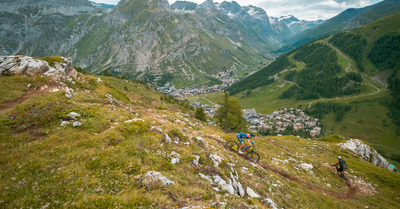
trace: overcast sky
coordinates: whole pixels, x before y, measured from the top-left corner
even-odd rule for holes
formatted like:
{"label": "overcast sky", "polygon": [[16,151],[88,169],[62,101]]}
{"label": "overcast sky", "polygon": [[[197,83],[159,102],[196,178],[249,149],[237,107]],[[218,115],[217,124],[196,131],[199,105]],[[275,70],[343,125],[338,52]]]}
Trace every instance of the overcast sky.
{"label": "overcast sky", "polygon": [[[262,8],[266,11],[269,16],[280,17],[280,16],[293,15],[297,18],[307,20],[328,19],[333,17],[340,13],[348,8],[359,8],[371,5],[383,1],[381,0],[236,0],[239,4],[243,6],[252,5],[257,6]],[[91,1],[111,4],[117,4],[120,0],[93,0]],[[199,4],[204,2],[206,0],[187,0]],[[177,0],[168,0],[172,4]],[[224,0],[214,0],[214,2],[221,2]]]}

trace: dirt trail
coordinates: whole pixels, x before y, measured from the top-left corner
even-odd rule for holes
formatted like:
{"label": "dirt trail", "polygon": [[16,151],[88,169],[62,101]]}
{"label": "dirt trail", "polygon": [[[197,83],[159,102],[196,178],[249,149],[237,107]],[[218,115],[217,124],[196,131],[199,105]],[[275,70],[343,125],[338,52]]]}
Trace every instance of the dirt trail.
{"label": "dirt trail", "polygon": [[348,189],[347,193],[335,193],[313,185],[304,180],[297,177],[292,176],[284,172],[273,166],[264,164],[265,163],[258,163],[263,169],[267,169],[287,179],[304,185],[310,190],[322,193],[322,194],[331,196],[336,198],[345,199],[353,199],[358,193],[358,191],[357,186],[349,186]]}
{"label": "dirt trail", "polygon": [[46,93],[48,93],[51,91],[48,89],[44,89],[46,90],[33,90],[29,91],[23,96],[12,101],[6,102],[2,104],[1,104],[0,108],[0,112],[13,108],[14,106],[19,104],[29,99],[30,98],[42,95]]}
{"label": "dirt trail", "polygon": [[291,151],[284,147],[277,144],[276,144],[274,140],[268,139],[273,145],[282,149],[291,154]]}

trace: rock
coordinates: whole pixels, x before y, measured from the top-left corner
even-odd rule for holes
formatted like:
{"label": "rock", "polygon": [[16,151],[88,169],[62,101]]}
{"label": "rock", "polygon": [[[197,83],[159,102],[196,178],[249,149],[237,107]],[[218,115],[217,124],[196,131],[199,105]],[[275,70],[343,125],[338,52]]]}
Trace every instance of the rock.
{"label": "rock", "polygon": [[77,121],[76,120],[73,124],[73,127],[78,127],[82,126],[82,123]]}
{"label": "rock", "polygon": [[70,117],[74,119],[78,118],[76,117],[81,117],[81,115],[75,112],[71,112],[67,115]]}
{"label": "rock", "polygon": [[252,190],[252,189],[248,187],[247,186],[246,191],[249,197],[254,198],[260,198],[260,195],[259,195]]}
{"label": "rock", "polygon": [[311,164],[303,163],[301,165],[302,168],[308,171],[314,168],[313,167]]}
{"label": "rock", "polygon": [[161,134],[162,133],[162,129],[155,126],[152,126],[149,131],[156,132],[156,133],[160,133]]}
{"label": "rock", "polygon": [[61,121],[61,122],[60,126],[64,126],[70,124],[70,122],[68,121]]}
{"label": "rock", "polygon": [[61,62],[55,62],[54,66],[50,66],[46,61],[27,56],[7,56],[5,57],[1,57],[0,62],[0,75],[23,75],[28,76],[43,75],[49,77],[55,81],[66,80],[70,76],[77,79],[77,71],[73,67],[71,59],[60,57]]}
{"label": "rock", "polygon": [[236,171],[236,176],[235,176],[231,173],[230,172],[230,176],[232,180],[232,186],[235,190],[235,194],[240,195],[238,196],[243,197],[245,194],[245,192],[240,182],[239,181],[238,176]]}
{"label": "rock", "polygon": [[144,122],[144,120],[140,118],[136,118],[129,120],[123,122],[125,123],[129,123],[133,122],[140,121]]}
{"label": "rock", "polygon": [[207,180],[210,184],[213,184],[213,182],[212,178],[201,173],[199,173],[200,177]]}
{"label": "rock", "polygon": [[196,155],[191,155],[196,159],[193,160],[193,164],[196,165],[200,164],[199,163],[200,156]]}
{"label": "rock", "polygon": [[66,93],[65,96],[68,98],[72,98],[73,96],[72,91],[74,91],[69,88],[67,88],[65,89]]}
{"label": "rock", "polygon": [[172,141],[172,140],[167,133],[166,135],[165,133],[165,139],[166,143],[171,143]]}
{"label": "rock", "polygon": [[150,188],[153,186],[159,185],[160,183],[164,186],[167,186],[175,183],[175,182],[167,178],[160,173],[158,172],[152,171],[148,171],[150,172],[147,172],[141,182],[146,188]]}
{"label": "rock", "polygon": [[277,205],[269,198],[267,198],[262,201],[266,203],[270,206],[268,207],[270,207],[274,209],[278,209]]}
{"label": "rock", "polygon": [[355,139],[351,139],[344,143],[339,143],[342,148],[350,150],[357,155],[361,157],[365,160],[370,162],[371,164],[379,166],[386,169],[389,169],[389,162],[376,151],[366,144],[361,141],[362,140]]}
{"label": "rock", "polygon": [[102,83],[102,80],[99,78],[97,78],[97,82],[100,83]]}
{"label": "rock", "polygon": [[231,183],[232,183],[230,180],[229,184],[219,176],[218,175],[214,175],[216,176],[213,176],[214,180],[214,183],[218,184],[221,188],[221,189],[226,191],[231,194],[236,194],[235,190]]}
{"label": "rock", "polygon": [[223,159],[219,156],[214,154],[210,154],[210,156],[209,156],[212,161],[213,161],[214,165],[214,167],[218,168],[219,164],[221,163]]}
{"label": "rock", "polygon": [[197,139],[197,140],[203,143],[204,143],[204,139],[201,137],[199,136],[195,138]]}
{"label": "rock", "polygon": [[174,151],[172,151],[170,155],[171,159],[171,164],[174,164],[179,163],[180,158],[180,154],[179,154]]}
{"label": "rock", "polygon": [[212,208],[225,208],[226,207],[226,203],[224,202],[214,202],[211,204]]}

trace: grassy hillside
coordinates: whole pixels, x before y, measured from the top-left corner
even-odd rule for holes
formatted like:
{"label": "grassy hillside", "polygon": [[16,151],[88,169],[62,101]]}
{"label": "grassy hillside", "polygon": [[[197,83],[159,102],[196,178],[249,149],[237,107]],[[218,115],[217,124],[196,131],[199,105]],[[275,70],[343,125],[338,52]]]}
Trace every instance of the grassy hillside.
{"label": "grassy hillside", "polygon": [[[290,60],[288,64],[277,72],[270,68],[273,63],[257,73],[233,85],[228,91],[235,93],[244,108],[255,108],[261,113],[270,113],[284,107],[292,107],[306,109],[313,107],[318,103],[327,104],[324,106],[341,105],[347,107],[345,112],[327,112],[320,117],[325,125],[326,134],[337,134],[353,138],[360,138],[368,141],[378,150],[387,157],[398,160],[400,152],[398,117],[398,94],[397,87],[399,82],[398,71],[400,67],[400,57],[398,53],[400,49],[400,12],[393,15],[353,30],[342,32],[303,46],[279,58],[279,60]],[[264,79],[269,79],[270,83],[255,82]]]}
{"label": "grassy hillside", "polygon": [[[166,208],[190,206],[217,207],[217,202],[224,202],[226,207],[240,208],[247,207],[267,208],[268,204],[262,199],[269,198],[280,208],[365,208],[399,208],[400,180],[398,174],[372,165],[338,146],[339,139],[334,137],[316,141],[287,136],[283,137],[256,137],[255,141],[261,160],[256,164],[251,164],[241,156],[224,149],[226,140],[235,140],[234,133],[224,133],[215,127],[210,127],[192,117],[192,112],[181,105],[160,100],[161,95],[147,85],[115,78],[80,75],[78,79],[65,83],[73,90],[73,98],[65,97],[65,91],[55,91],[59,84],[40,77],[33,78],[19,77],[1,77],[0,90],[13,83],[14,89],[11,93],[1,92],[2,97],[7,93],[7,99],[1,100],[0,131],[0,208]],[[234,177],[246,190],[248,186],[258,194],[261,198],[239,197],[222,190],[216,183],[212,184],[200,177],[200,173],[207,176],[218,176],[227,181]],[[353,186],[349,188],[344,183],[326,163],[335,163],[337,154],[344,157],[349,167],[348,176]],[[167,186],[159,184],[144,185],[141,181],[148,171],[157,171],[176,183]],[[171,164],[172,151],[180,155],[178,164]],[[35,87],[44,89],[52,93],[32,94]],[[221,156],[222,160],[215,165],[210,154]],[[198,166],[194,164],[195,155],[200,157]],[[166,133],[172,138],[171,144],[166,141]],[[81,116],[70,116],[71,112],[77,113]],[[74,126],[74,121],[82,124]],[[195,138],[200,136],[204,142]]]}

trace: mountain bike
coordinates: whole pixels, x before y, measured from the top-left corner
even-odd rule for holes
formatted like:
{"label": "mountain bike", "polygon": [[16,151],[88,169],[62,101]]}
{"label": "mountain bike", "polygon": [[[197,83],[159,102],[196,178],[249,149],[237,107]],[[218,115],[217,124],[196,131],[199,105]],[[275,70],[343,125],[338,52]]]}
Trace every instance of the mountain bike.
{"label": "mountain bike", "polygon": [[[254,152],[254,147],[250,146],[243,148],[242,152],[245,153],[245,158],[251,162],[256,163],[258,162],[260,158],[258,153],[255,150]],[[229,140],[225,145],[225,149],[236,152],[238,152],[239,147],[240,147],[236,141]]]}
{"label": "mountain bike", "polygon": [[[344,171],[340,172],[339,171],[339,176],[343,179],[348,186],[350,186],[350,181],[349,181],[344,173]],[[335,166],[336,170],[339,168],[339,165],[337,165]]]}

